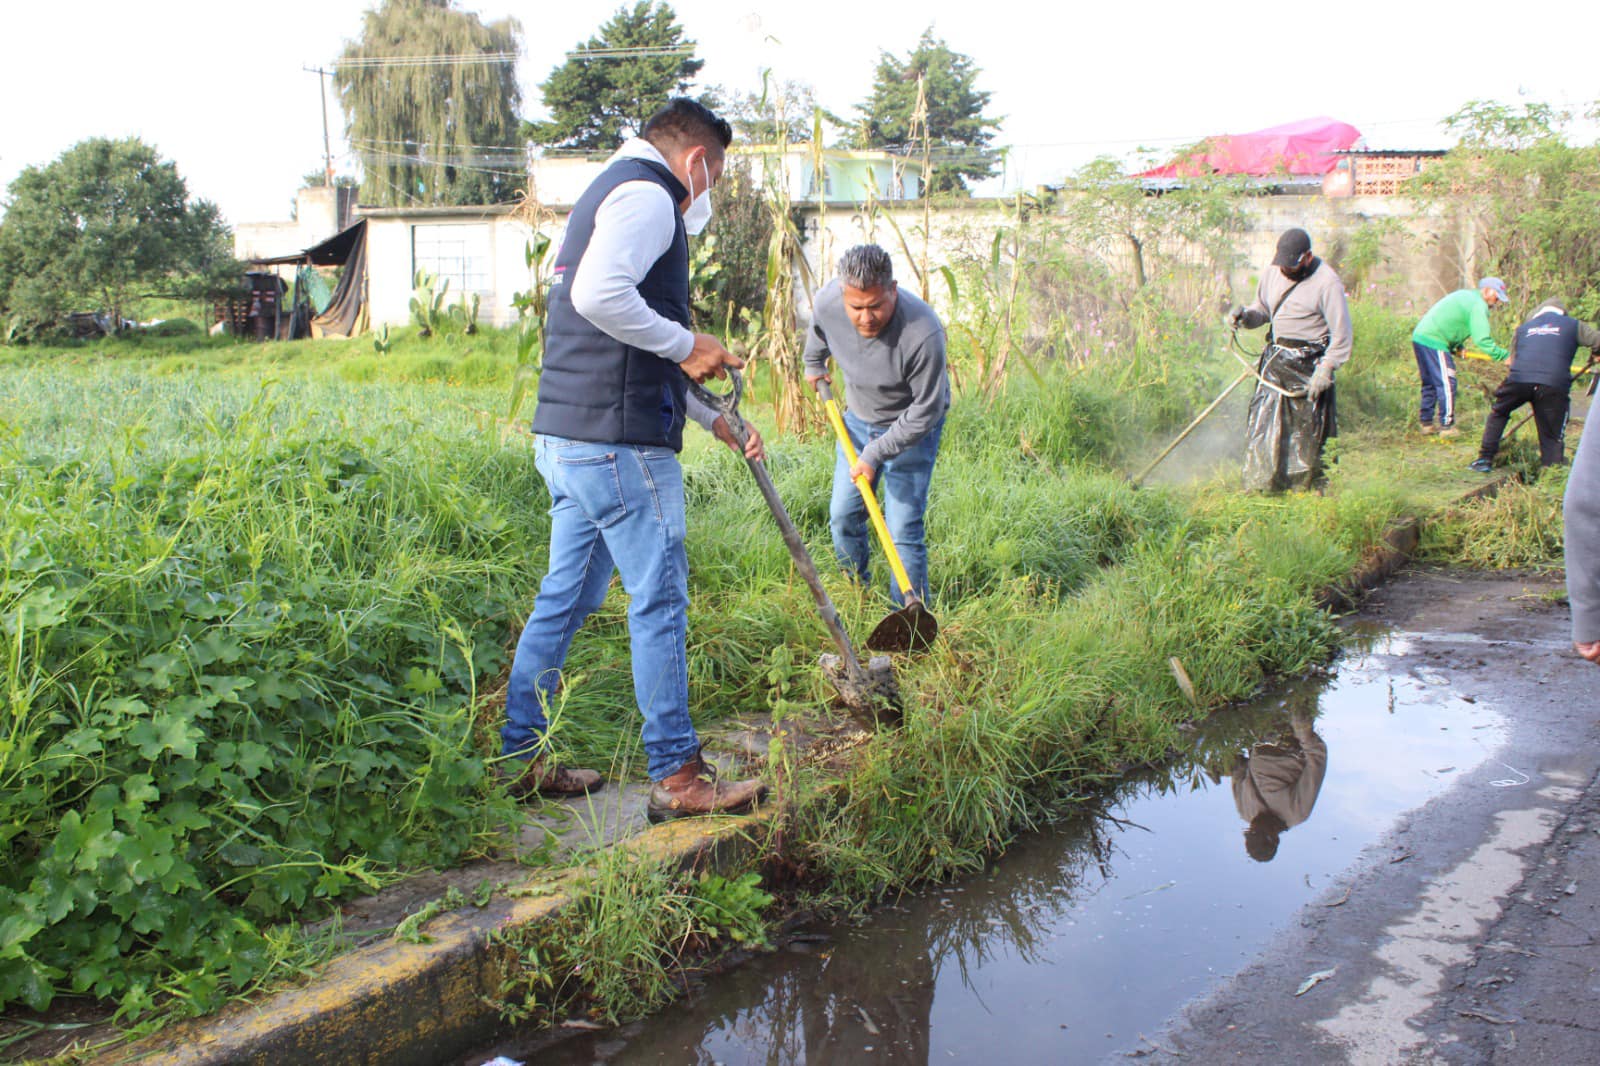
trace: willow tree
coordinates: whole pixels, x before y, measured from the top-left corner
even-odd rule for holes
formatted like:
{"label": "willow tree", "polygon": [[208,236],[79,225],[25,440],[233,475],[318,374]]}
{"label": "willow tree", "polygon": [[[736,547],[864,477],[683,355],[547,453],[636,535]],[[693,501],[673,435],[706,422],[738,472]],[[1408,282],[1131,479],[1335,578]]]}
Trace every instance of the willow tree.
{"label": "willow tree", "polygon": [[474,13],[456,8],[454,0],[386,0],[365,14],[360,39],[348,42],[335,68],[335,80],[350,142],[363,163],[362,201],[378,205],[490,203],[510,199],[525,183],[526,165],[519,128],[520,93],[515,75],[515,59],[520,46],[521,26],[513,17],[486,24]]}

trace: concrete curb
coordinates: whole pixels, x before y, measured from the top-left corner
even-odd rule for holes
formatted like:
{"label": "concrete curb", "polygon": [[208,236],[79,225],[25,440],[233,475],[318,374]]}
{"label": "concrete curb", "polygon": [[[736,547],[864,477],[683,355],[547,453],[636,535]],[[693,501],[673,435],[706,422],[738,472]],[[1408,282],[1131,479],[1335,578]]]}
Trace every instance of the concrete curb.
{"label": "concrete curb", "polygon": [[[571,904],[588,871],[580,866],[556,877],[534,876],[498,895],[483,909],[445,914],[427,925],[428,944],[386,940],[339,956],[304,987],[277,993],[253,1004],[170,1027],[156,1037],[114,1051],[100,1061],[178,1066],[379,1063],[389,1066],[432,1066],[491,1040],[503,1025],[493,1000],[508,971],[508,952],[490,943],[490,933],[531,929],[555,917]],[[614,846],[643,859],[683,869],[730,870],[755,854],[778,814],[775,806],[748,816],[683,820],[657,826]]]}
{"label": "concrete curb", "polygon": [[[1325,589],[1316,595],[1315,602],[1325,609],[1344,612],[1357,608],[1361,596],[1384,583],[1411,559],[1420,544],[1423,520],[1415,516],[1394,521],[1384,532],[1377,543],[1365,551],[1362,559],[1342,583]],[[1496,497],[1503,486],[1516,480],[1506,474],[1464,493],[1440,509],[1446,509],[1474,500]]]}

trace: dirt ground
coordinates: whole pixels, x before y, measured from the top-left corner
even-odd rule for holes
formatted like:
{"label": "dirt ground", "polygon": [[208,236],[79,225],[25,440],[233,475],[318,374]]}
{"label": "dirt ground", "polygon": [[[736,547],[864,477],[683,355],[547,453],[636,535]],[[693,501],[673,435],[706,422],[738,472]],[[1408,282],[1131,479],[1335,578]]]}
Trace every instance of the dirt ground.
{"label": "dirt ground", "polygon": [[1600,1062],[1600,669],[1572,654],[1560,576],[1415,572],[1394,579],[1371,595],[1362,616],[1406,633],[1427,634],[1409,649],[1410,668],[1444,675],[1454,690],[1501,708],[1511,722],[1509,740],[1483,766],[1400,824],[1246,970],[1188,1008],[1136,1056],[1165,1062],[1542,1064]]}

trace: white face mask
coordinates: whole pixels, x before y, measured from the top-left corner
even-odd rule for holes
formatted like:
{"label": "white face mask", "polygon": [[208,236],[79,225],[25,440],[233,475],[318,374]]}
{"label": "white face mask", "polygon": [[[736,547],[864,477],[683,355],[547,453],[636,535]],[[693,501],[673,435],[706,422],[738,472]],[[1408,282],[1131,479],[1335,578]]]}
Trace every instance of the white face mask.
{"label": "white face mask", "polygon": [[684,213],[684,224],[686,233],[692,237],[701,233],[711,220],[713,212],[710,194],[711,183],[708,166],[702,156],[702,170],[705,181],[705,188],[693,198],[688,208]]}

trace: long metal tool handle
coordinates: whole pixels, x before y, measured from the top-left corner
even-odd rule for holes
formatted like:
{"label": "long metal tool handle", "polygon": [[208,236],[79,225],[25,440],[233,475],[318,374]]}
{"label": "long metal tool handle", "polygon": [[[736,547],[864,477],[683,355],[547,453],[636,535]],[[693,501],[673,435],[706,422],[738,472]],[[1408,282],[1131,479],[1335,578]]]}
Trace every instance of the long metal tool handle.
{"label": "long metal tool handle", "polygon": [[[870,480],[863,475],[852,479],[860,493],[875,531],[879,539],[903,597],[909,600],[921,600],[912,587],[912,583],[892,539]],[[826,378],[816,382],[818,392],[824,402],[826,413],[845,453],[848,463],[853,467],[859,459]]]}
{"label": "long metal tool handle", "polygon": [[1243,382],[1254,375],[1254,370],[1246,369],[1204,410],[1158,455],[1131,480],[1137,485],[1162,461],[1207,417]]}
{"label": "long metal tool handle", "polygon": [[[779,495],[764,462],[747,456],[745,460],[772,514],[794,563],[812,594],[822,621],[839,651],[847,674],[852,683],[865,688],[869,687],[864,670],[834,606],[823,585],[818,571]],[[731,367],[728,371],[735,387],[730,394],[716,394],[698,384],[690,385],[696,395],[723,416],[742,453],[749,437],[744,421],[737,411],[738,402],[742,395],[742,377]]]}

